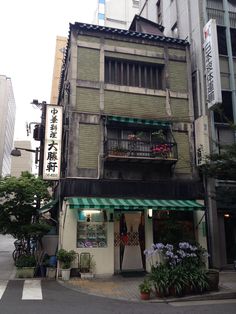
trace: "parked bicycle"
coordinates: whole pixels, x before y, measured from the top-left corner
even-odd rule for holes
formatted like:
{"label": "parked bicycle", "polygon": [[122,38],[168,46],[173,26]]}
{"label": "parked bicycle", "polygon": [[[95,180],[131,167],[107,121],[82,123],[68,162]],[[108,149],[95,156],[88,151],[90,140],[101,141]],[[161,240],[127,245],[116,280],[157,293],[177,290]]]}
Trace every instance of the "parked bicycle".
{"label": "parked bicycle", "polygon": [[25,255],[29,254],[28,253],[27,250],[26,241],[18,239],[19,240],[14,241],[15,248],[12,254],[12,255],[14,262],[16,262],[20,256]]}

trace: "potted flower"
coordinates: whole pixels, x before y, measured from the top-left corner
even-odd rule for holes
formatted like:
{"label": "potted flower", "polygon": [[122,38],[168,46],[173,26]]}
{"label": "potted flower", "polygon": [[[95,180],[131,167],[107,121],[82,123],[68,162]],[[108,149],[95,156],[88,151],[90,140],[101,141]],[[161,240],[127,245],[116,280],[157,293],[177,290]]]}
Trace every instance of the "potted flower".
{"label": "potted flower", "polygon": [[34,256],[32,255],[21,255],[17,260],[15,264],[16,266],[16,277],[19,278],[33,278],[34,276],[36,264],[36,260]]}
{"label": "potted flower", "polygon": [[67,251],[64,249],[60,249],[57,253],[57,258],[60,263],[61,268],[62,280],[68,280],[70,279],[70,275],[71,265],[74,260],[75,260],[76,256],[76,252],[73,250]]}
{"label": "potted flower", "polygon": [[83,252],[85,253],[81,253],[80,258],[80,275],[81,279],[91,279],[95,276],[94,275],[96,264],[95,260],[94,260],[92,255],[89,253]]}
{"label": "potted flower", "polygon": [[141,299],[144,300],[148,300],[150,299],[150,295],[152,286],[150,281],[148,279],[144,279],[144,281],[143,282],[139,284],[140,296]]}

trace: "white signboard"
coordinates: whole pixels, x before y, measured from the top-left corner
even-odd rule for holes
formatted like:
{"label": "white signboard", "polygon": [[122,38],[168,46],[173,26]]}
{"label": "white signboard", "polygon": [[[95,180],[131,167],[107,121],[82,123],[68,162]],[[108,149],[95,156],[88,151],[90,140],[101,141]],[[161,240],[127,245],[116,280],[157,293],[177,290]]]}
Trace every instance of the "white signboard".
{"label": "white signboard", "polygon": [[205,67],[206,73],[206,87],[207,95],[208,109],[213,108],[217,104],[222,103],[221,86],[220,72],[219,59],[218,47],[217,34],[216,22],[214,19],[210,19],[203,29],[204,41]]}
{"label": "white signboard", "polygon": [[48,180],[59,180],[60,178],[61,151],[62,124],[62,107],[55,105],[47,105],[46,110],[45,136],[44,152],[43,175],[43,179]]}
{"label": "white signboard", "polygon": [[210,154],[209,139],[208,116],[204,115],[195,120],[195,135],[196,155],[196,160],[197,166],[200,166],[206,163],[206,156]]}

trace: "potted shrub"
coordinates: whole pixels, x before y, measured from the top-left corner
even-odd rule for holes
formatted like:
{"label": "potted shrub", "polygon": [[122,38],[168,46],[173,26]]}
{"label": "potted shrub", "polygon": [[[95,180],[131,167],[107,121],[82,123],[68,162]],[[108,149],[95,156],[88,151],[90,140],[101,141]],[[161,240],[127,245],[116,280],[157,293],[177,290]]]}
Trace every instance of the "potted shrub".
{"label": "potted shrub", "polygon": [[139,284],[140,296],[141,299],[144,300],[148,300],[150,299],[150,295],[152,286],[150,281],[148,279],[144,279],[144,281],[143,282]]}
{"label": "potted shrub", "polygon": [[34,256],[32,255],[21,255],[17,260],[15,264],[16,266],[16,277],[19,278],[33,278],[34,276],[36,264],[36,260]]}
{"label": "potted shrub", "polygon": [[208,284],[208,287],[206,289],[209,291],[217,291],[219,287],[219,270],[215,269],[208,269],[206,272],[206,276]]}
{"label": "potted shrub", "polygon": [[170,276],[169,291],[172,296],[182,296],[184,293],[185,288],[188,284],[188,279],[189,279],[185,268],[181,265],[177,265],[170,270]]}
{"label": "potted shrub", "polygon": [[67,251],[64,249],[60,249],[57,253],[57,258],[60,263],[61,269],[62,280],[69,280],[70,278],[71,265],[74,260],[75,260],[76,256],[76,252],[73,250]]}
{"label": "potted shrub", "polygon": [[92,279],[94,276],[95,269],[96,265],[96,263],[93,258],[93,256],[89,253],[83,252],[85,253],[81,253],[80,258],[80,275],[81,279]]}

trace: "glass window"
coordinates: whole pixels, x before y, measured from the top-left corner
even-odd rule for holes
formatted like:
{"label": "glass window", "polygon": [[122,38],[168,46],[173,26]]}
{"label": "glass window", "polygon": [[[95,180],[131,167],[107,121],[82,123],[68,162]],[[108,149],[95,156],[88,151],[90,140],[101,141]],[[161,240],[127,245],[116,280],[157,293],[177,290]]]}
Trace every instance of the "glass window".
{"label": "glass window", "polygon": [[222,91],[222,104],[218,105],[218,106],[214,111],[214,121],[220,123],[231,123],[233,120],[232,100],[232,93],[229,91]]}
{"label": "glass window", "polygon": [[232,53],[235,58],[236,56],[236,29],[232,29],[232,28],[230,29],[231,41]]}
{"label": "glass window", "polygon": [[225,27],[217,26],[217,27],[218,44],[219,54],[223,55],[227,55],[228,54],[227,50],[226,37],[226,31]]}
{"label": "glass window", "polygon": [[80,248],[102,248],[107,247],[107,216],[106,210],[104,210],[99,213],[91,213],[83,211],[79,211],[78,216],[79,214],[79,220],[77,224],[77,247]]}

